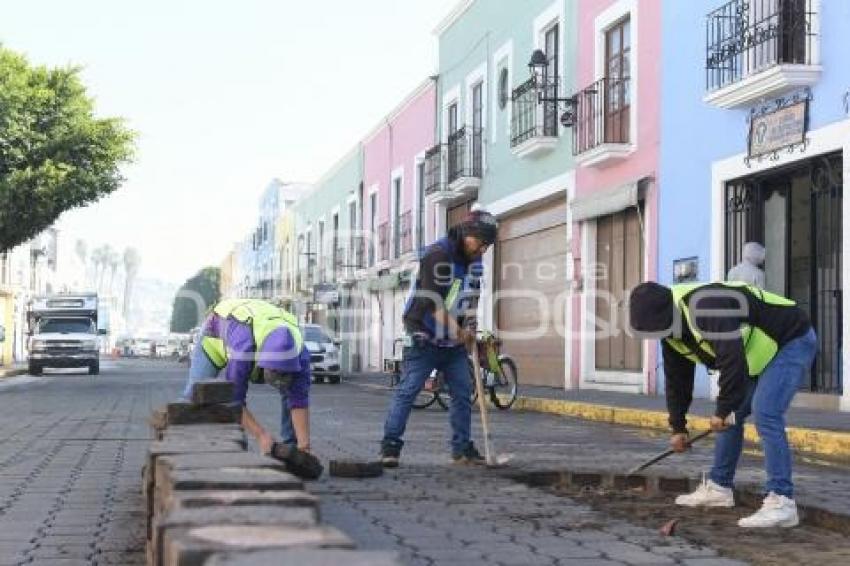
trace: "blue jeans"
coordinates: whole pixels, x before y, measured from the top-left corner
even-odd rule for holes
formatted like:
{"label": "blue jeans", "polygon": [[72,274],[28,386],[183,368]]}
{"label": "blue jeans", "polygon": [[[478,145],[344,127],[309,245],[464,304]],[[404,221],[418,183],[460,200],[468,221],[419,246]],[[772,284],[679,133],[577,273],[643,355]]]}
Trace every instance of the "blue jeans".
{"label": "blue jeans", "polygon": [[736,468],[743,447],[743,421],[750,413],[754,415],[755,425],[763,446],[767,479],[765,490],[793,499],[792,458],[785,430],[785,413],[812,364],[817,350],[817,343],[814,331],[810,330],[807,334],[788,342],[778,353],[757,379],[752,380],[747,396],[741,407],[736,413],[736,424],[717,434],[713,465],[710,475],[712,482],[725,487],[732,487]]}
{"label": "blue jeans", "polygon": [[[193,349],[188,380],[181,398],[186,401],[190,400],[194,383],[203,380],[217,378],[221,370],[213,364],[198,342]],[[293,445],[297,444],[288,403],[288,391],[286,387],[279,387],[281,402],[281,425],[280,434],[284,443]]]}
{"label": "blue jeans", "polygon": [[449,414],[452,432],[451,443],[452,453],[456,455],[463,453],[469,445],[471,430],[471,398],[472,387],[467,352],[464,347],[438,347],[425,341],[404,349],[402,378],[393,395],[385,422],[383,444],[400,448],[405,444],[402,439],[414,400],[423,387],[426,380],[434,369],[442,371],[452,396]]}

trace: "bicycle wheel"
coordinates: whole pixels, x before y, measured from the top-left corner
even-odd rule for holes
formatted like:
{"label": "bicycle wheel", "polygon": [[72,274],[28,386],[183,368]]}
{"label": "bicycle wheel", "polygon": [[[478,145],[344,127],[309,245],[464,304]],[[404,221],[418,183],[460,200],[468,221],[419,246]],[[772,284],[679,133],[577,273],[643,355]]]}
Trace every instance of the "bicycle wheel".
{"label": "bicycle wheel", "polygon": [[488,387],[491,400],[496,407],[503,410],[509,409],[515,401],[518,393],[518,371],[515,363],[509,356],[501,356],[499,360],[499,366],[501,370],[501,375],[494,375],[492,386]]}
{"label": "bicycle wheel", "polygon": [[[418,409],[424,409],[432,405],[434,402],[439,400],[441,405],[442,405],[439,395],[439,390],[433,390],[433,391],[422,388],[414,399],[413,408]],[[429,377],[428,380],[439,379],[438,377]]]}

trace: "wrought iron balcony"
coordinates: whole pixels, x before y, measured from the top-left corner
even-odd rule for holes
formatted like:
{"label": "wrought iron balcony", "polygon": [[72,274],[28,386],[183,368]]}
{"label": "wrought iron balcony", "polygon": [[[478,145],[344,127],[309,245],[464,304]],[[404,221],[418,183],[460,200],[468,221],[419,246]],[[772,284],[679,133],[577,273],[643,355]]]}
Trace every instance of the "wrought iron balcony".
{"label": "wrought iron balcony", "polygon": [[390,225],[388,221],[383,223],[378,226],[378,242],[379,256],[378,254],[379,261],[388,261],[390,258]]}
{"label": "wrought iron balcony", "polygon": [[412,227],[412,211],[407,211],[400,216],[399,223],[398,238],[396,244],[396,249],[399,250],[399,255],[411,252],[413,248]]}
{"label": "wrought iron balcony", "polygon": [[457,184],[472,185],[476,188],[480,185],[480,179],[482,175],[483,157],[483,129],[474,129],[464,126],[448,135],[446,156],[447,168],[447,184],[454,189]]}
{"label": "wrought iron balcony", "polygon": [[424,193],[428,195],[440,190],[442,187],[441,162],[442,152],[442,146],[438,144],[425,152],[424,161]]}
{"label": "wrought iron balcony", "polygon": [[[511,98],[512,108],[511,133],[511,147],[514,152],[521,157],[532,156],[552,150],[557,142],[558,129],[557,102],[547,102],[539,105],[538,92],[533,77],[513,90]],[[558,91],[557,81],[547,87],[545,94],[547,98],[557,99]]]}
{"label": "wrought iron balcony", "polygon": [[366,267],[366,238],[362,236],[355,236],[351,242],[351,247],[349,251],[349,264],[355,269],[362,269]]}
{"label": "wrought iron balcony", "polygon": [[797,86],[810,85],[819,75],[819,68],[815,68],[813,58],[817,14],[812,11],[812,0],[732,0],[707,15],[706,26],[706,100],[720,107],[734,107]]}
{"label": "wrought iron balcony", "polygon": [[631,152],[630,143],[630,129],[631,103],[630,82],[628,77],[605,78],[600,79],[576,94],[573,98],[575,102],[575,122],[573,126],[573,155],[580,156],[579,162],[586,165],[595,165],[612,158],[620,158]]}

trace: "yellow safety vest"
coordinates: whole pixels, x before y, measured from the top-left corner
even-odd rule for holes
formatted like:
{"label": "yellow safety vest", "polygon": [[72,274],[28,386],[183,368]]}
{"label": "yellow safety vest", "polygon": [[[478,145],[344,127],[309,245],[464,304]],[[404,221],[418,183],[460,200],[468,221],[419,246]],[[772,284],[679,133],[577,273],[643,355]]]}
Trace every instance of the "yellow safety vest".
{"label": "yellow safety vest", "polygon": [[[744,344],[749,376],[755,377],[761,374],[778,352],[778,345],[775,340],[759,328],[746,324],[741,324],[741,336]],[[716,355],[713,349],[707,341],[703,339],[696,326],[685,298],[698,289],[708,284],[702,283],[680,284],[671,286],[674,303],[684,316],[683,317],[703,354],[711,359],[716,359]],[[756,287],[742,283],[724,282],[723,285],[732,289],[738,289],[748,293],[768,304],[780,306],[795,306],[795,302],[779,295],[765,291]],[[664,340],[677,352],[696,363],[702,363],[700,356],[681,340],[673,338],[668,338]]]}
{"label": "yellow safety vest", "polygon": [[[271,332],[283,326],[287,327],[295,342],[296,350],[300,353],[303,343],[302,335],[295,316],[284,310],[264,301],[253,299],[227,299],[218,303],[212,308],[212,312],[224,319],[231,317],[238,321],[251,326],[257,353],[259,352],[264,341]],[[205,352],[213,363],[219,368],[223,368],[227,362],[227,352],[223,339],[216,337],[204,336],[201,343]]]}

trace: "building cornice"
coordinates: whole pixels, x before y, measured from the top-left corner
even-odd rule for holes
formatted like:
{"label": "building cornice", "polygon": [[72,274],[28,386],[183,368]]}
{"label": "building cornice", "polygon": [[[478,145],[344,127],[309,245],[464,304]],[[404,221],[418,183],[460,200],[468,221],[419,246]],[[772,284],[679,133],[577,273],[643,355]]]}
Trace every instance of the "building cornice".
{"label": "building cornice", "polygon": [[443,20],[440,21],[433,31],[433,34],[439,37],[441,35],[449,28],[474,4],[475,0],[460,0]]}

